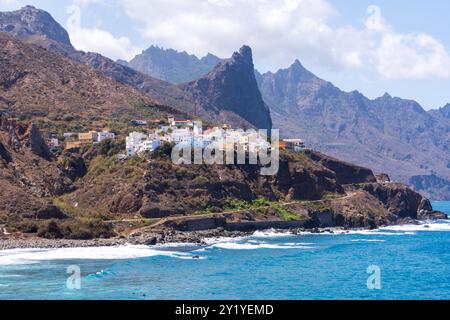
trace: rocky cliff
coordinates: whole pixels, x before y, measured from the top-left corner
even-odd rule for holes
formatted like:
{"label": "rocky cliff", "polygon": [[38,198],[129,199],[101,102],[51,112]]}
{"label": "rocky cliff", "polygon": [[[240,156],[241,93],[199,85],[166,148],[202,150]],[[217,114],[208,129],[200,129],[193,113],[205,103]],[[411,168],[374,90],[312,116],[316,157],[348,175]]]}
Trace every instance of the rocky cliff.
{"label": "rocky cliff", "polygon": [[263,100],[259,91],[256,81],[251,48],[247,46],[243,46],[239,51],[234,53],[231,59],[222,62],[206,75],[189,83],[180,86],[183,90],[193,96],[196,102],[214,118],[221,122],[226,122],[231,119],[242,127],[250,124],[262,129],[271,129],[272,123],[269,109]]}
{"label": "rocky cliff", "polygon": [[0,201],[0,216],[12,219],[18,217],[44,219],[65,217],[64,213],[52,204],[51,198],[74,190],[73,181],[67,177],[62,168],[58,167],[57,162],[51,158],[48,148],[39,131],[34,124],[24,125],[18,123],[14,120],[10,120],[4,115],[0,114],[0,188],[1,192]]}

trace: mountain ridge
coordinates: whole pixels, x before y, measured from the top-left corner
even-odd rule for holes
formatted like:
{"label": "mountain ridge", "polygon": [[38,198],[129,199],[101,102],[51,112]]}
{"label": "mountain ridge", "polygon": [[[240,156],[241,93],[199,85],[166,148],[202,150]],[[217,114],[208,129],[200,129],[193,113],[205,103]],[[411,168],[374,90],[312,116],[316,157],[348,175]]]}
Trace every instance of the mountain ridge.
{"label": "mountain ridge", "polygon": [[214,68],[218,64],[224,60],[210,53],[200,59],[196,55],[189,54],[185,51],[179,52],[173,49],[165,49],[153,45],[144,51],[128,62],[124,61],[120,61],[120,63],[150,76],[175,84],[179,84],[189,82],[204,75]]}
{"label": "mountain ridge", "polygon": [[[450,158],[448,146],[450,139],[448,135],[450,123],[445,116],[448,107],[440,110],[425,111],[416,101],[393,97],[387,93],[375,99],[370,99],[356,91],[344,92],[329,82],[321,79],[303,67],[297,60],[289,68],[281,69],[275,73],[266,73],[258,76],[259,86],[265,101],[269,104],[275,127],[280,127],[284,136],[301,136],[312,146],[325,153],[372,168],[378,172],[387,172],[396,180],[413,185],[420,191],[436,199],[450,198],[448,187],[442,188],[442,179],[450,186],[450,173],[446,159]],[[430,183],[420,183],[416,177],[425,177],[437,175],[441,178],[434,188]],[[428,189],[420,189],[424,185],[428,185]],[[426,181],[438,181],[433,178]]]}

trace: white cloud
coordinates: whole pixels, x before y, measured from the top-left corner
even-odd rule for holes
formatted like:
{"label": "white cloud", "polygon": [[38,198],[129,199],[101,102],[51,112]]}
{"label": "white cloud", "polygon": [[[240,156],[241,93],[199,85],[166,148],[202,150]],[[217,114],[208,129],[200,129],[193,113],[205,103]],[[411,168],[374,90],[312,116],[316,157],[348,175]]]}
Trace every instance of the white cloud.
{"label": "white cloud", "polygon": [[[98,28],[83,28],[81,25],[81,14],[82,12],[80,6],[74,5],[68,7],[67,12],[70,15],[67,21],[66,26],[70,36],[71,41],[75,48],[80,50],[100,53],[114,60],[121,59],[130,60],[141,51],[139,48],[135,47],[127,37],[116,37],[109,32]],[[86,5],[95,2],[99,2],[102,0],[77,0],[76,2]]]}
{"label": "white cloud", "polygon": [[5,10],[11,9],[12,8],[18,5],[18,1],[16,0],[0,0],[0,9]]}
{"label": "white cloud", "polygon": [[228,56],[243,44],[252,45],[257,63],[272,70],[288,64],[296,58],[334,69],[343,68],[368,69],[388,79],[419,79],[431,77],[450,77],[450,56],[442,42],[426,34],[406,34],[397,32],[386,22],[378,6],[370,6],[367,10],[368,16],[364,24],[358,27],[347,25],[335,27],[332,20],[338,14],[335,8],[325,0],[180,0],[123,0],[121,3],[130,17],[141,24],[141,34],[150,42],[167,46],[201,55],[211,52],[224,57]]}
{"label": "white cloud", "polygon": [[103,0],[73,0],[73,4],[75,5],[82,6],[92,5],[91,4],[103,3]]}

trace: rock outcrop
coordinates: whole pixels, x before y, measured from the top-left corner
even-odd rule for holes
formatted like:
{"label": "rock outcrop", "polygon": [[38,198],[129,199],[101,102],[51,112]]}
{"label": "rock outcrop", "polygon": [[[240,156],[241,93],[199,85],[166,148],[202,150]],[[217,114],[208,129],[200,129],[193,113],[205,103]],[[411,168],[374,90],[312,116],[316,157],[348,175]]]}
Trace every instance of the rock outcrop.
{"label": "rock outcrop", "polygon": [[247,124],[262,129],[272,129],[272,122],[269,109],[263,100],[256,81],[251,48],[247,46],[243,46],[239,51],[234,53],[232,58],[221,63],[204,76],[187,84],[181,85],[180,87],[194,97],[195,101],[220,122],[226,122],[234,117],[233,124],[240,120],[235,115],[245,120],[240,123],[241,126]]}
{"label": "rock outcrop", "polygon": [[71,46],[70,40],[67,31],[52,18],[50,14],[42,10],[37,9],[32,6],[26,6],[19,10],[11,12],[0,12],[0,32],[7,32],[18,38],[26,39],[32,36],[39,36],[46,37],[59,43]]}
{"label": "rock outcrop", "polygon": [[52,198],[74,190],[73,182],[58,166],[57,162],[53,160],[39,131],[34,124],[24,125],[8,119],[5,115],[0,114],[0,215],[14,216],[18,217],[42,219],[53,218],[64,218],[65,214],[47,201]]}

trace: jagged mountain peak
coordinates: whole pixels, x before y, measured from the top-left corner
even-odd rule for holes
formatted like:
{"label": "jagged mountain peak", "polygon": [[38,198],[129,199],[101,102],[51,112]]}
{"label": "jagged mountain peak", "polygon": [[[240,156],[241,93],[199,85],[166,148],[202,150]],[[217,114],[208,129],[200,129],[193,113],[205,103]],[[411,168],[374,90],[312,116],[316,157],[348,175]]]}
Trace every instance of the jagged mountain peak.
{"label": "jagged mountain peak", "polygon": [[143,73],[158,79],[170,82],[175,84],[184,83],[200,77],[215,67],[222,60],[216,56],[210,54],[200,59],[195,55],[189,54],[185,51],[180,52],[174,49],[167,49],[153,45],[140,54],[133,58],[130,62],[118,61],[119,64],[125,65]]}
{"label": "jagged mountain peak", "polygon": [[440,109],[439,108],[440,113],[444,115],[445,117],[450,119],[450,103],[447,104],[443,107]]}
{"label": "jagged mountain peak", "polygon": [[263,100],[257,84],[253,62],[252,49],[248,46],[243,46],[239,51],[234,53],[231,58],[224,61],[219,64],[211,71],[202,77],[189,83],[179,86],[185,91],[189,92],[194,97],[211,112],[216,113],[219,120],[224,122],[231,121],[235,124],[249,124],[258,128],[264,128],[271,129],[272,123],[269,109]]}
{"label": "jagged mountain peak", "polygon": [[253,65],[253,56],[251,47],[250,47],[247,45],[243,45],[239,50],[238,52],[234,52],[232,56],[232,60],[245,62]]}
{"label": "jagged mountain peak", "polygon": [[0,31],[9,33],[18,38],[25,39],[35,36],[43,36],[51,40],[61,43],[65,45],[72,46],[67,31],[56,21],[53,18],[48,12],[31,6],[26,6],[18,10],[9,12],[0,12]]}

